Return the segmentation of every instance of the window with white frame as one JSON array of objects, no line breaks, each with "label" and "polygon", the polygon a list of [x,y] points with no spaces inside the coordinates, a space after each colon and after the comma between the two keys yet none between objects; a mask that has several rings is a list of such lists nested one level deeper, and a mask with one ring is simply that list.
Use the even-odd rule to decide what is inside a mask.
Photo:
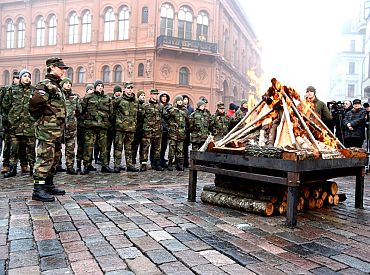
[{"label": "window with white frame", "polygon": [[190,8],[186,6],[182,6],[178,14],[178,36],[179,38],[191,40],[192,38],[192,24],[193,16],[192,12]]},{"label": "window with white frame", "polygon": [[56,17],[55,15],[51,15],[49,22],[48,33],[48,37],[49,43],[47,44],[52,45],[56,45],[57,30]]},{"label": "window with white frame", "polygon": [[350,75],[354,75],[355,73],[355,62],[351,62],[347,63],[349,64],[348,70],[348,74]]},{"label": "window with white frame", "polygon": [[114,36],[115,28],[115,16],[112,8],[108,8],[104,16],[104,41],[112,41],[116,38]]},{"label": "window with white frame", "polygon": [[186,67],[182,67],[179,71],[179,84],[182,85],[189,85],[189,71]]},{"label": "window with white frame", "polygon": [[144,75],[144,64],[143,63],[139,63],[138,68],[138,77],[143,77]]},{"label": "window with white frame", "polygon": [[355,95],[355,85],[353,84],[348,84],[347,89],[347,95],[348,97],[352,97],[352,99]]},{"label": "window with white frame", "polygon": [[141,23],[144,24],[148,23],[148,7],[143,7],[142,10]]},{"label": "window with white frame", "polygon": [[110,70],[108,65],[104,65],[106,66],[103,66],[102,71],[102,80],[104,83],[109,82],[110,82]]},{"label": "window with white frame", "polygon": [[40,82],[40,70],[38,69],[34,69],[32,76],[33,83],[36,84]]},{"label": "window with white frame", "polygon": [[91,15],[90,11],[85,11],[82,18],[82,29],[81,42],[84,43],[90,43],[91,41],[91,26],[92,24],[91,19]]},{"label": "window with white frame", "polygon": [[116,65],[114,68],[114,82],[118,82],[116,83],[122,82],[122,66],[120,65]]},{"label": "window with white frame", "polygon": [[83,67],[79,67],[77,70],[77,83],[84,83],[85,81],[85,72],[86,72],[84,68]]},{"label": "window with white frame", "polygon": [[73,44],[78,43],[78,19],[77,14],[76,12],[72,12],[70,15],[69,22],[69,44]]},{"label": "window with white frame", "polygon": [[18,48],[22,48],[25,47],[25,23],[23,18],[22,18],[18,20],[17,35],[17,46]]},{"label": "window with white frame", "polygon": [[6,48],[9,49],[14,48],[14,37],[15,33],[13,21],[10,18],[6,23]]},{"label": "window with white frame", "polygon": [[5,70],[3,73],[3,79],[4,85],[9,85],[10,83],[10,74],[8,70]]},{"label": "window with white frame", "polygon": [[121,40],[125,40],[129,38],[129,24],[130,14],[129,10],[127,6],[123,6],[120,10],[118,17],[118,39]]},{"label": "window with white frame", "polygon": [[44,46],[45,44],[45,24],[44,19],[41,15],[40,17],[38,17],[36,24],[36,46]]},{"label": "window with white frame", "polygon": [[73,75],[74,71],[73,73],[73,69],[74,68],[70,67],[67,69],[67,73],[66,73],[68,78],[72,81],[72,84],[74,79]]},{"label": "window with white frame", "polygon": [[162,5],[160,15],[160,34],[162,35],[171,36],[173,35],[174,11],[173,7],[170,4],[166,3]]},{"label": "window with white frame", "polygon": [[197,35],[196,39],[200,41],[207,41],[208,39],[208,38],[209,18],[207,13],[205,11],[201,11],[198,15],[197,20]]}]

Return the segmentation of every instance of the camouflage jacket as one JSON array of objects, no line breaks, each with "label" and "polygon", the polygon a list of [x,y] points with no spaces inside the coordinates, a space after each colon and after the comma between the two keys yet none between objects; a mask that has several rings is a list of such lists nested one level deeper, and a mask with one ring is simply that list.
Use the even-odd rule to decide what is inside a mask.
[{"label": "camouflage jacket", "polygon": [[157,101],[153,101],[149,99],[149,101],[144,104],[143,107],[143,126],[144,136],[146,137],[153,138],[157,138],[161,137],[162,133],[162,111],[161,107],[158,103]]},{"label": "camouflage jacket", "polygon": [[61,142],[65,125],[66,109],[64,93],[61,90],[59,85],[60,79],[56,76],[52,74],[47,74],[45,79],[36,85],[34,93],[29,102],[29,109],[30,113],[33,117],[37,118],[35,134],[36,138],[42,141],[51,142]]},{"label": "camouflage jacket", "polygon": [[30,137],[35,136],[35,120],[30,114],[28,109],[29,107],[29,102],[33,95],[33,87],[29,85],[28,86],[20,85],[13,85],[11,89],[8,89],[3,98],[4,107],[3,110],[4,113],[3,116],[9,124],[9,130],[10,134],[19,135]]},{"label": "camouflage jacket", "polygon": [[70,91],[63,90],[64,93],[66,98],[66,126],[65,131],[66,129],[66,134],[71,133],[73,133],[77,131],[77,117],[81,114],[82,110],[81,101],[79,95],[74,93]]},{"label": "camouflage jacket", "polygon": [[244,117],[247,114],[248,110],[249,109],[245,109],[241,107],[230,117],[230,128],[234,128]]},{"label": "camouflage jacket", "polygon": [[119,97],[115,98],[114,103],[114,112],[113,110],[114,117],[115,129],[118,131],[132,132],[136,132],[136,128],[138,108],[138,104],[133,93],[131,98],[124,93]]},{"label": "camouflage jacket", "polygon": [[207,139],[209,132],[209,124],[208,115],[204,110],[196,109],[190,116],[189,121],[190,123],[191,141],[197,143],[203,142]]},{"label": "camouflage jacket", "polygon": [[145,101],[138,101],[138,105],[137,122],[137,130],[135,131],[139,132],[143,132],[144,115],[143,108],[143,107],[145,103]]},{"label": "camouflage jacket", "polygon": [[219,113],[217,110],[215,114],[211,116],[210,123],[210,132],[215,136],[216,140],[218,140],[223,137],[228,133],[229,122],[229,118],[226,115],[226,113]]},{"label": "camouflage jacket", "polygon": [[108,129],[109,127],[111,122],[110,122],[112,114],[112,101],[110,97],[104,93],[94,92],[95,93],[88,94],[84,97],[81,103],[82,107],[82,112],[84,120],[83,126],[87,129],[97,128]]},{"label": "camouflage jacket", "polygon": [[12,85],[8,85],[2,88],[1,89],[0,100],[0,104],[2,119],[3,127],[6,129],[8,129],[9,125],[7,114],[9,111],[11,107],[12,106],[9,106],[7,102],[4,101],[6,94],[11,93],[12,90],[14,89],[18,89],[16,84],[10,84]]},{"label": "camouflage jacket", "polygon": [[164,114],[164,116],[168,123],[168,134],[170,139],[175,140],[185,140],[186,135],[186,131],[188,122],[188,118],[187,114],[186,107],[182,106],[178,106],[174,105],[169,108]]}]

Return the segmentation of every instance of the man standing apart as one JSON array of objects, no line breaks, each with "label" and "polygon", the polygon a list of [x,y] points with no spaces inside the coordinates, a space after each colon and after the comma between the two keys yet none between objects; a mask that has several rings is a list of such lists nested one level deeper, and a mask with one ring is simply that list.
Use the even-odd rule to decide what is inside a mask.
[{"label": "man standing apart", "polygon": [[37,140],[37,151],[34,176],[34,187],[32,199],[47,202],[56,200],[54,195],[64,195],[66,191],[56,188],[53,182],[53,178],[56,172],[56,167],[60,158],[62,137],[65,124],[66,111],[65,98],[60,86],[60,81],[68,67],[66,66],[61,58],[52,57],[46,60],[47,74],[44,80],[37,84],[33,95],[29,102],[29,111],[37,120],[35,133]]}]

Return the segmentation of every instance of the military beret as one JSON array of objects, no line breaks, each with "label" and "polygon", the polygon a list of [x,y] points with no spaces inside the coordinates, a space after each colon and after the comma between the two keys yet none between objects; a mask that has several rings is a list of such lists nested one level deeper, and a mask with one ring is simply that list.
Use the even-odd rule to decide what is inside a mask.
[{"label": "military beret", "polygon": [[21,79],[24,74],[28,73],[31,78],[31,74],[30,71],[29,71],[26,69],[22,69],[19,73],[19,79],[20,77]]},{"label": "military beret", "polygon": [[218,102],[217,105],[217,109],[225,109],[225,106],[223,102]]},{"label": "military beret", "polygon": [[96,88],[99,84],[103,85],[104,88],[104,84],[102,80],[96,80],[94,83],[94,89],[96,89]]},{"label": "military beret", "polygon": [[308,92],[309,91],[314,93],[315,94],[316,94],[316,90],[315,87],[311,86],[309,86],[306,88],[306,92]]},{"label": "military beret", "polygon": [[19,72],[18,71],[14,71],[12,77],[15,78],[19,78]]},{"label": "military beret", "polygon": [[118,92],[122,92],[122,88],[118,85],[115,85],[113,89],[114,94],[115,93]]},{"label": "military beret", "polygon": [[144,94],[145,96],[145,91],[141,89],[139,90],[138,90],[137,95],[138,99],[140,95]]},{"label": "military beret", "polygon": [[60,68],[68,69],[69,67],[65,65],[62,59],[61,58],[53,57],[52,58],[48,58],[46,61],[46,66],[49,67],[53,65]]},{"label": "military beret", "polygon": [[129,87],[133,88],[134,86],[132,82],[127,82],[124,84],[125,88],[131,88]]},{"label": "military beret", "polygon": [[90,83],[91,84],[87,84],[85,90],[86,92],[90,90],[90,89],[94,89],[94,85]]},{"label": "military beret", "polygon": [[159,93],[158,89],[151,89],[150,92],[150,94],[159,94]]},{"label": "military beret", "polygon": [[197,103],[197,108],[199,108],[201,106],[206,104],[203,100],[199,100]]},{"label": "military beret", "polygon": [[72,85],[72,82],[70,78],[66,77],[64,78],[60,81],[60,85],[62,88],[64,84],[68,82]]}]

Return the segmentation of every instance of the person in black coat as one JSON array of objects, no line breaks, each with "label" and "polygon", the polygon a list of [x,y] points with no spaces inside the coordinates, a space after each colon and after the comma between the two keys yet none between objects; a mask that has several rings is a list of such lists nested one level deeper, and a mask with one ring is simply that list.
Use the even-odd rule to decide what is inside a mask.
[{"label": "person in black coat", "polygon": [[366,111],[362,108],[360,99],[354,99],[353,102],[353,109],[345,113],[345,116],[343,120],[344,130],[344,145],[347,147],[355,147],[362,148],[363,143],[365,138],[366,116]]}]

